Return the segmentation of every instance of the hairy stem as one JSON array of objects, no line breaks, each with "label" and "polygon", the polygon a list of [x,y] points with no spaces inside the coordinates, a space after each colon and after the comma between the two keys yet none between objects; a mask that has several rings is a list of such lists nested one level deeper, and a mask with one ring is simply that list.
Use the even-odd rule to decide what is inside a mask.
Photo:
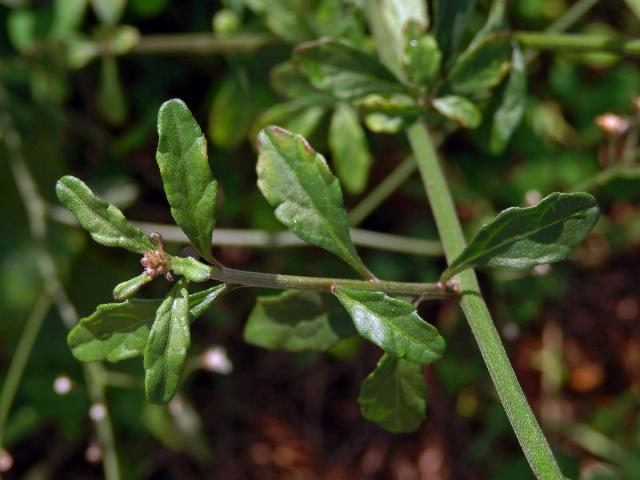
[{"label": "hairy stem", "polygon": [[[470,269],[457,275],[460,288],[460,303],[480,350],[501,401],[527,459],[536,477],[541,480],[554,480],[563,478],[546,439],[529,405],[511,365],[481,292],[474,271]],[[449,265],[465,247],[466,243],[450,192],[427,128],[423,123],[418,122],[407,129],[407,134],[417,162],[441,238],[446,257]]]},{"label": "hairy stem", "polygon": [[376,280],[359,280],[274,274],[239,270],[224,267],[220,268],[212,267],[210,275],[210,279],[234,285],[280,289],[310,290],[324,292],[330,292],[337,287],[341,287],[371,291],[379,291],[393,295],[415,296],[424,299],[440,299],[449,297],[450,293],[441,284],[431,283],[417,283]]}]

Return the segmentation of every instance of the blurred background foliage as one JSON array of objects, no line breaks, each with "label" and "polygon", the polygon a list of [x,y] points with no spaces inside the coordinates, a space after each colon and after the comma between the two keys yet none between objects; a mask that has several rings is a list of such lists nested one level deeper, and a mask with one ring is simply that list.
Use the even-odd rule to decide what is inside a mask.
[{"label": "blurred background foliage", "polygon": [[[185,100],[208,135],[213,173],[219,180],[218,227],[276,232],[282,229],[255,186],[255,133],[266,124],[278,124],[304,134],[332,162],[336,136],[360,117],[358,112],[313,97],[284,64],[296,44],[324,36],[341,37],[372,51],[360,1],[316,0],[1,0],[0,4],[0,207],[0,381],[6,386],[6,373],[30,315],[43,321],[3,429],[0,468],[5,478],[103,478],[95,421],[102,419],[86,375],[99,375],[104,386],[123,478],[291,478],[498,479],[529,478],[530,472],[498,401],[466,323],[454,303],[422,304],[419,312],[439,327],[449,346],[443,358],[424,372],[430,393],[426,424],[414,435],[391,435],[362,419],[357,409],[358,384],[378,359],[377,349],[354,339],[340,343],[329,354],[272,352],[244,344],[241,331],[257,294],[275,293],[244,289],[225,299],[195,325],[193,353],[183,391],[167,408],[145,402],[140,362],[125,362],[89,372],[73,359],[66,345],[65,308],[73,305],[81,317],[109,299],[113,285],[138,273],[138,260],[125,252],[100,247],[70,223],[55,201],[54,183],[62,174],[73,173],[125,210],[130,219],[159,224],[172,223],[155,162],[157,110],[162,102],[175,96]],[[570,263],[523,273],[497,270],[480,277],[522,385],[552,442],[565,474],[572,478],[638,478],[640,474],[640,285],[640,227],[637,152],[638,107],[632,102],[640,92],[639,61],[605,53],[524,52],[528,62],[528,91],[524,118],[503,153],[488,154],[481,131],[452,132],[442,146],[457,206],[469,234],[505,206],[532,204],[547,193],[584,188],[595,193],[605,215]],[[402,135],[378,132],[395,128],[368,118],[366,131],[355,137],[358,168],[333,163],[346,188],[346,206],[353,207],[405,159],[409,150]],[[348,277],[347,266],[317,250],[248,248],[214,244],[215,255],[227,265],[251,270]],[[438,239],[419,178],[411,175],[361,226],[366,229],[432,240]],[[582,2],[587,7],[569,28],[571,32],[640,34],[638,1]],[[362,254],[378,277],[411,281],[433,281],[445,265],[442,259],[363,249]],[[514,30],[544,30],[568,12],[568,0],[522,0],[508,4],[507,17]],[[632,126],[621,136],[607,136],[593,120],[607,111],[628,119]],[[46,235],[39,235],[29,208],[46,213]],[[26,166],[44,203],[32,191],[18,192],[27,185],[18,165]],[[478,0],[472,21],[480,28],[490,5]],[[625,168],[608,175],[613,158],[625,154]],[[162,296],[158,281],[144,292],[150,297]],[[56,297],[58,278],[70,302]]]}]

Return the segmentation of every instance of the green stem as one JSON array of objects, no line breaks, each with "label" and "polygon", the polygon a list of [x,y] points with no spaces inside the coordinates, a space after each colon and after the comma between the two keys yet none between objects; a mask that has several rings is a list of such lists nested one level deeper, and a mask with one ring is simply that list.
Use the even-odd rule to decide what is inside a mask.
[{"label": "green stem", "polygon": [[374,211],[401,185],[416,171],[417,167],[413,158],[409,157],[404,160],[379,184],[357,205],[349,212],[349,224],[353,227],[358,225]]},{"label": "green stem", "polygon": [[[357,246],[408,254],[428,256],[441,256],[443,252],[439,242],[352,228],[350,232],[353,243]],[[278,248],[311,246],[289,232],[279,232],[273,233],[261,230],[231,229],[216,228],[213,235],[214,246],[227,246],[261,248]],[[148,234],[152,232],[158,232],[166,242],[189,243],[187,238],[180,228],[170,225],[141,222],[131,222]],[[57,206],[49,208],[49,216],[57,222],[69,225],[80,226],[74,216],[67,210]]]},{"label": "green stem", "polygon": [[215,267],[211,269],[210,278],[214,280],[234,285],[280,289],[308,290],[326,292],[332,292],[334,288],[341,287],[372,291],[379,291],[393,295],[415,296],[424,299],[441,299],[449,297],[450,293],[441,284],[431,283],[417,283],[376,280],[358,280],[331,278],[298,276],[246,271],[223,267],[219,269]]},{"label": "green stem", "polygon": [[579,0],[574,3],[555,21],[544,31],[551,32],[562,32],[567,30],[572,26],[600,1],[598,0]]},{"label": "green stem", "polygon": [[623,179],[631,179],[636,180],[640,178],[640,167],[636,166],[613,166],[600,171],[592,176],[574,186],[570,191],[581,191],[592,192],[605,185],[614,179],[618,178]]},{"label": "green stem", "polygon": [[[238,34],[226,36],[218,36],[208,33],[194,33],[190,34],[168,34],[146,35],[141,36],[139,41],[126,55],[181,54],[191,55],[198,54],[202,55],[236,53],[241,52],[250,52],[277,41],[273,36],[262,34]],[[104,49],[106,54],[109,49],[107,44]]]},{"label": "green stem", "polygon": [[46,315],[50,308],[52,301],[48,295],[41,295],[35,305],[32,311],[23,327],[23,331],[10,363],[0,395],[0,447],[3,442],[5,424],[8,417],[9,412],[29,358],[34,344]]},{"label": "green stem", "polygon": [[[527,401],[514,372],[483,297],[473,269],[456,275],[460,289],[460,304],[472,331],[509,420],[528,461],[536,477],[541,480],[563,479],[562,475],[546,439]],[[422,177],[441,238],[448,264],[465,248],[466,243],[450,192],[427,128],[423,123],[418,122],[407,129],[407,134]]]},{"label": "green stem", "polygon": [[543,50],[578,52],[602,52],[632,56],[640,55],[640,40],[621,36],[616,36],[605,34],[565,34],[546,32],[539,32],[517,31],[511,34],[513,38],[525,46]]}]

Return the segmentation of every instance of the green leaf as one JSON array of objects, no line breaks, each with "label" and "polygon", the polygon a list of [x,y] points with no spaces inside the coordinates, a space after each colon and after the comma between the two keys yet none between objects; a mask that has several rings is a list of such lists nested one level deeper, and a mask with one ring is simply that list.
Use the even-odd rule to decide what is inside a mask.
[{"label": "green leaf", "polygon": [[30,10],[21,8],[12,10],[7,15],[6,25],[8,38],[12,46],[18,51],[23,51],[29,48],[35,40],[36,36],[37,17],[35,13]]},{"label": "green leaf", "polygon": [[342,339],[355,334],[350,322],[346,324],[338,321],[330,315],[341,309],[333,297],[310,291],[286,291],[276,296],[264,296],[258,297],[255,305],[249,316],[244,332],[245,342],[268,349],[281,349],[291,351],[326,351]]},{"label": "green leaf", "polygon": [[458,48],[464,41],[473,12],[475,6],[476,0],[433,0],[433,21],[436,39],[445,59],[448,59]]},{"label": "green leaf", "polygon": [[444,340],[439,334],[436,328],[419,317],[414,306],[407,302],[387,296],[382,292],[365,291],[338,287],[335,291],[335,295],[349,313],[359,334],[381,348],[386,352],[396,357],[422,364],[430,363],[440,358],[445,346]]},{"label": "green leaf", "polygon": [[332,116],[329,131],[329,144],[332,155],[332,159],[338,177],[347,191],[353,194],[359,194],[365,189],[372,160],[365,133],[360,123],[357,112],[348,104],[342,103],[336,107]]},{"label": "green leaf", "polygon": [[313,86],[305,75],[291,62],[285,62],[274,66],[270,73],[270,80],[272,88],[280,95],[286,98],[298,100],[300,105],[312,106],[314,105],[329,106],[336,102],[332,95],[320,91]]},{"label": "green leaf", "polygon": [[380,46],[379,51],[382,62],[401,79],[403,73],[399,61],[403,56],[405,43],[404,32],[409,22],[419,25],[422,31],[426,30],[429,22],[426,4],[423,0],[370,0],[366,3],[370,13],[369,17],[371,26],[375,38],[385,38],[389,40]]},{"label": "green leaf", "polygon": [[207,145],[204,135],[185,103],[177,98],[164,103],[160,109],[158,117],[159,142],[156,157],[163,180],[165,192],[170,205],[172,215],[178,225],[185,233],[201,256],[212,262],[211,246],[213,229],[215,222],[215,210],[217,183],[213,178],[207,158]]},{"label": "green leaf", "polygon": [[309,22],[309,15],[301,14],[301,10],[305,11],[310,7],[297,0],[247,0],[247,6],[260,16],[264,18],[264,22],[273,33],[287,41],[294,44],[316,37],[315,32]]},{"label": "green leaf", "polygon": [[194,282],[203,282],[209,280],[210,276],[211,267],[191,257],[171,257],[170,267],[174,273],[184,276],[187,279]]},{"label": "green leaf", "polygon": [[72,176],[64,176],[56,183],[56,193],[60,202],[74,214],[84,229],[88,231],[95,241],[105,246],[120,247],[138,253],[143,253],[147,250],[155,250],[155,246],[142,231],[129,223],[121,211],[116,207],[98,198],[93,193],[82,181]]},{"label": "green leaf", "polygon": [[627,5],[632,11],[639,20],[640,18],[640,0],[625,0],[625,1]]},{"label": "green leaf", "polygon": [[424,33],[420,25],[412,22],[407,25],[405,32],[405,40],[403,52],[403,64],[409,80],[417,84],[428,86],[432,84],[439,74],[442,60],[442,55],[435,39],[432,35]]},{"label": "green leaf", "polygon": [[53,8],[53,19],[50,31],[51,37],[57,40],[65,40],[76,31],[80,29],[87,9],[87,0],[55,0]]},{"label": "green leaf", "polygon": [[331,173],[323,156],[313,150],[304,138],[278,127],[268,127],[259,133],[258,142],[259,155],[257,165],[258,185],[265,198],[275,209],[276,218],[290,229],[299,238],[332,252],[344,260],[363,276],[370,278],[371,274],[366,268],[359,257],[351,240],[346,212],[344,208],[342,194],[338,180]]},{"label": "green leaf", "polygon": [[484,115],[484,121],[478,132],[482,143],[489,153],[496,155],[504,151],[510,139],[521,120],[525,110],[527,81],[525,64],[521,50],[516,44],[512,53],[511,70],[507,80],[492,98],[489,106]]},{"label": "green leaf", "polygon": [[511,46],[511,42],[509,36],[502,33],[497,33],[486,36],[476,44],[468,49],[459,57],[449,73],[445,88],[457,94],[464,95],[473,95],[481,94],[494,87],[498,84],[509,70],[509,64],[508,60]]},{"label": "green leaf", "polygon": [[473,39],[470,43],[468,48],[471,48],[475,46],[488,35],[505,27],[505,20],[506,0],[492,0],[491,7],[486,21],[482,28],[477,31]]},{"label": "green leaf", "polygon": [[294,59],[316,88],[330,93],[337,98],[345,100],[353,100],[372,94],[389,95],[395,93],[404,93],[403,88],[395,79],[392,73],[381,64],[372,56],[344,42],[328,39],[324,39],[303,44],[295,50]]},{"label": "green leaf", "polygon": [[139,275],[117,285],[116,286],[113,291],[113,297],[116,301],[120,301],[125,300],[131,297],[137,293],[140,289],[140,288],[153,279],[150,275],[144,274]]},{"label": "green leaf", "polygon": [[237,69],[226,77],[214,98],[208,121],[208,136],[213,143],[224,148],[235,147],[245,140],[248,131],[253,117],[253,105],[247,72]]},{"label": "green leaf", "polygon": [[[149,332],[149,327],[163,299],[144,300],[140,299],[130,299],[124,302],[99,305],[93,314],[83,318],[70,332],[67,339],[68,344],[75,358],[82,362],[103,361],[116,362],[143,355]],[[225,284],[221,284],[193,294],[189,295],[190,321],[192,322],[221,297],[232,289]]]},{"label": "green leaf", "polygon": [[388,354],[384,354],[379,361],[377,366],[362,383],[359,398],[362,414],[366,419],[374,422],[386,430],[396,433],[411,432],[418,429],[425,417],[427,391],[421,365],[407,360],[400,359]]},{"label": "green leaf", "polygon": [[256,133],[263,128],[269,125],[280,125],[287,130],[301,135],[308,138],[318,127],[322,118],[326,112],[326,108],[319,106],[308,106],[307,102],[301,102],[297,100],[293,100],[288,102],[275,104],[263,113],[258,119],[253,129]]},{"label": "green leaf", "polygon": [[157,310],[154,322],[150,331],[144,354],[145,382],[145,392],[148,400],[154,403],[167,403],[174,395],[180,384],[190,342],[188,292],[183,281],[178,281]]},{"label": "green leaf", "polygon": [[125,121],[128,114],[128,107],[122,86],[116,58],[112,56],[107,56],[102,59],[101,77],[100,84],[97,96],[97,107],[101,115],[112,125],[120,125]]},{"label": "green leaf", "polygon": [[593,196],[587,193],[554,193],[546,197],[537,205],[525,208],[513,207],[500,212],[493,221],[480,228],[464,251],[453,261],[442,277],[443,281],[464,270],[476,266],[499,266],[523,269],[563,260],[569,256],[576,245],[582,241],[596,223],[599,215],[599,209]]},{"label": "green leaf", "polygon": [[126,5],[126,0],[90,0],[92,6],[96,16],[103,25],[110,26],[116,25],[119,21]]},{"label": "green leaf", "polygon": [[476,106],[469,100],[463,97],[452,95],[447,95],[433,100],[432,105],[437,111],[445,117],[455,121],[465,128],[473,129],[479,126],[482,119],[482,115]]}]

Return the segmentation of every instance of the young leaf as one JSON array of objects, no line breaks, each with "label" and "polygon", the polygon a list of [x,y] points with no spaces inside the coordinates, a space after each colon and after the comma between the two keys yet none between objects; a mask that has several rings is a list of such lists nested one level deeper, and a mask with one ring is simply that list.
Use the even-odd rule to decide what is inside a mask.
[{"label": "young leaf", "polygon": [[256,304],[250,314],[244,330],[244,338],[247,343],[269,349],[282,349],[290,351],[326,351],[342,339],[355,334],[351,324],[339,323],[329,315],[340,310],[339,304],[330,296],[308,291],[286,291],[276,296],[264,296],[258,297]]},{"label": "young leaf", "polygon": [[90,0],[96,16],[102,24],[110,27],[116,25],[122,16],[126,4],[126,0]]},{"label": "young leaf", "polygon": [[304,137],[308,137],[313,134],[319,125],[326,111],[324,107],[316,106],[308,106],[306,101],[292,100],[284,103],[277,103],[262,113],[252,128],[256,135],[260,130],[269,125],[280,125],[291,132],[299,134]]},{"label": "young leaf", "polygon": [[534,206],[525,208],[513,207],[503,211],[492,221],[479,230],[465,249],[451,264],[441,277],[443,281],[468,268],[484,265],[526,269],[537,265],[561,261],[568,257],[576,245],[582,241],[596,223],[599,215],[599,209],[593,196],[587,193],[553,193]]},{"label": "young leaf", "polygon": [[187,279],[194,282],[203,282],[209,280],[211,267],[198,261],[192,257],[171,257],[171,268],[175,274],[184,276]]},{"label": "young leaf", "polygon": [[433,5],[433,21],[437,42],[442,52],[445,59],[448,59],[451,55],[462,43],[467,32],[470,19],[472,15],[476,0],[434,0]]},{"label": "young leaf", "polygon": [[345,100],[353,100],[372,94],[389,95],[395,93],[404,93],[403,88],[395,79],[392,73],[370,55],[344,42],[323,39],[318,41],[306,43],[297,48],[294,54],[294,59],[316,88],[330,93],[337,98]]},{"label": "young leaf", "polygon": [[525,110],[527,81],[525,65],[521,49],[518,45],[514,45],[512,56],[510,73],[507,80],[493,97],[488,109],[485,113],[483,123],[478,132],[480,138],[487,151],[495,155],[504,151],[513,133],[518,126]]},{"label": "young leaf", "polygon": [[371,157],[365,133],[362,128],[356,111],[349,104],[341,103],[336,108],[333,113],[329,130],[329,144],[332,154],[332,158],[337,174],[346,190],[353,194],[360,194],[366,187],[371,161]]},{"label": "young leaf", "polygon": [[436,328],[419,317],[414,306],[404,301],[390,297],[382,292],[365,291],[338,287],[335,291],[335,295],[349,313],[359,334],[381,348],[386,352],[398,358],[405,359],[422,364],[430,363],[440,358],[445,346],[444,340],[439,334]]},{"label": "young leaf", "polygon": [[74,214],[83,228],[89,232],[91,236],[96,242],[106,246],[119,247],[138,253],[143,253],[147,250],[155,250],[155,246],[142,231],[129,223],[121,211],[116,207],[95,196],[91,190],[80,180],[72,176],[64,176],[56,183],[56,194],[61,203]]},{"label": "young leaf", "polygon": [[165,192],[171,208],[172,216],[200,254],[208,260],[212,260],[211,249],[212,233],[215,221],[215,208],[217,184],[212,175],[207,158],[207,146],[203,133],[184,102],[177,98],[166,102],[161,106],[158,117],[159,142],[156,157],[163,180]]},{"label": "young leaf", "polygon": [[125,121],[128,114],[128,108],[119,72],[117,60],[114,56],[107,56],[102,59],[100,84],[97,96],[97,106],[98,110],[105,120],[111,124],[116,126],[120,125]]},{"label": "young leaf", "polygon": [[144,273],[139,275],[117,285],[116,286],[113,291],[113,297],[116,301],[120,301],[125,300],[131,297],[137,293],[140,289],[140,288],[153,279],[150,275]]},{"label": "young leaf", "polygon": [[403,52],[403,65],[409,79],[416,84],[429,85],[436,79],[440,70],[442,59],[442,55],[435,39],[432,35],[425,34],[420,25],[412,22],[407,25],[405,32],[405,40]]},{"label": "young leaf", "polygon": [[432,104],[435,109],[445,117],[455,121],[465,128],[474,129],[480,125],[482,118],[481,114],[477,107],[470,101],[463,97],[452,95],[447,95],[433,100]]},{"label": "young leaf", "polygon": [[257,166],[258,186],[269,203],[276,208],[275,213],[277,218],[301,239],[325,249],[337,255],[365,277],[372,277],[360,259],[351,240],[339,182],[329,169],[323,156],[313,150],[303,137],[291,133],[279,127],[268,127],[259,133],[258,142],[259,155]]},{"label": "young leaf", "polygon": [[[158,299],[149,300],[131,299],[124,302],[99,305],[94,313],[88,317],[82,318],[78,324],[72,329],[67,338],[68,344],[75,358],[83,362],[102,361],[117,362],[142,355],[147,342],[149,327],[162,300]],[[232,289],[225,284],[221,284],[202,291],[189,295],[190,321],[192,322],[205,311],[208,307]]]},{"label": "young leaf", "polygon": [[400,359],[388,354],[383,354],[376,367],[361,384],[359,399],[362,414],[366,419],[376,423],[386,430],[396,433],[411,432],[417,430],[425,417],[427,391],[421,365],[407,360]]},{"label": "young leaf", "polygon": [[224,148],[229,148],[237,146],[246,138],[254,113],[254,107],[247,72],[243,70],[237,69],[225,78],[213,101],[209,115],[207,132],[210,139],[214,144]]},{"label": "young leaf", "polygon": [[486,36],[475,45],[466,50],[457,60],[449,73],[445,87],[457,94],[464,95],[471,95],[481,93],[497,85],[508,71],[508,60],[511,43],[509,37],[500,33]]},{"label": "young leaf", "polygon": [[148,400],[154,403],[166,403],[172,398],[179,387],[190,341],[188,293],[185,287],[185,281],[178,281],[158,308],[148,339],[144,354],[145,384],[145,392]]}]

